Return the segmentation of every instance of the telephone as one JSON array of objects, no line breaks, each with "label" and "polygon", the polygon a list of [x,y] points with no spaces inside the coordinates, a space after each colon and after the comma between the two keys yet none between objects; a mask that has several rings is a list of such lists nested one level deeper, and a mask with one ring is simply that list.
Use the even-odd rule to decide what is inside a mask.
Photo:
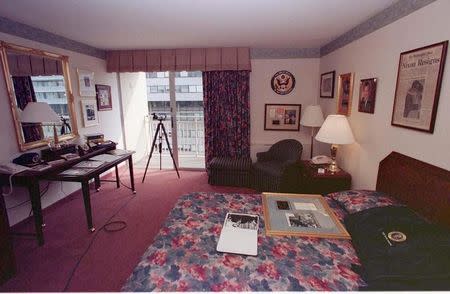
[{"label": "telephone", "polygon": [[311,159],[311,163],[314,164],[318,165],[325,164],[329,164],[333,161],[327,156],[323,155],[319,155],[317,156],[316,156]]},{"label": "telephone", "polygon": [[8,162],[6,163],[1,163],[0,166],[0,173],[10,174],[9,175],[9,183],[10,189],[8,193],[2,193],[3,196],[7,196],[13,193],[12,177],[16,174],[17,174],[26,170],[29,170],[30,168],[20,165],[13,163]]}]

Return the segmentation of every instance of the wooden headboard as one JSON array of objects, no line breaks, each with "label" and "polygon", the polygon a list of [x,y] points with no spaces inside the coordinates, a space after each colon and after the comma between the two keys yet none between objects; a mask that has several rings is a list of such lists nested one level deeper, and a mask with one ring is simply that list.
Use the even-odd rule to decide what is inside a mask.
[{"label": "wooden headboard", "polygon": [[379,166],[376,190],[384,192],[400,201],[432,222],[450,227],[450,171],[429,164],[396,152],[393,152],[380,162]]}]

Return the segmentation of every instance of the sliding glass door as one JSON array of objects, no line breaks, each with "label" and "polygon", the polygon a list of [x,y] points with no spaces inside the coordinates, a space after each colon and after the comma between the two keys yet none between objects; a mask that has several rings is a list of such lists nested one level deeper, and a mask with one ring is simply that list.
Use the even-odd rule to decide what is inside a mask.
[{"label": "sliding glass door", "polygon": [[[167,119],[163,122],[166,128],[172,148],[175,160],[179,168],[190,169],[205,169],[204,148],[204,129],[203,106],[202,76],[201,72],[187,72],[161,72],[147,73],[147,91],[149,114],[153,112],[166,115]],[[168,148],[163,139],[162,149],[161,164],[162,168],[173,168]],[[159,154],[155,151],[151,161],[151,167],[159,167]],[[158,122],[150,121],[150,128],[152,139]]]}]

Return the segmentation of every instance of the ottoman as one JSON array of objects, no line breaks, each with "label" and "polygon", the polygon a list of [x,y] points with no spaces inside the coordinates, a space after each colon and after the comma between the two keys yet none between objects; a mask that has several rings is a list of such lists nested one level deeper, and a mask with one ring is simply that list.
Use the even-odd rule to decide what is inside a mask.
[{"label": "ottoman", "polygon": [[230,186],[245,187],[251,187],[251,178],[252,162],[250,158],[239,158],[235,159],[226,157],[216,157],[211,160],[209,165],[208,172],[208,183],[212,185]]}]

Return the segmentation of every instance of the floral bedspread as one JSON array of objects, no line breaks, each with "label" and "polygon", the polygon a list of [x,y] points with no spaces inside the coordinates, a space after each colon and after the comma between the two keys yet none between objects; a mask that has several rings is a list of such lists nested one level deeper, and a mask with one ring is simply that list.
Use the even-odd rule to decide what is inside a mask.
[{"label": "floral bedspread", "polygon": [[[171,212],[153,243],[147,250],[121,290],[126,291],[303,291],[312,291],[317,290],[335,291],[357,290],[366,283],[351,269],[351,263],[360,264],[350,240],[289,237],[270,237],[265,235],[261,195],[241,194],[224,194],[195,192],[181,197]],[[258,257],[218,253],[216,247],[226,212],[240,212],[260,215],[260,226],[258,234]],[[342,219],[345,213],[328,197],[328,202],[335,211],[338,217]]]}]

